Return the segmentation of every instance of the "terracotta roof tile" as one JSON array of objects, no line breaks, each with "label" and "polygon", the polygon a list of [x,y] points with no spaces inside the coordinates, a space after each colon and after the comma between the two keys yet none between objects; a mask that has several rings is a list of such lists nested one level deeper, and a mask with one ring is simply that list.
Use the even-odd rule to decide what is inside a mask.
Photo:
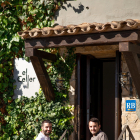
[{"label": "terracotta roof tile", "polygon": [[35,38],[44,37],[59,36],[70,35],[83,34],[94,33],[103,32],[118,31],[125,30],[140,29],[140,20],[127,19],[126,21],[113,21],[109,23],[101,24],[103,23],[84,23],[77,25],[60,26],[60,25],[53,27],[54,28],[49,27],[45,27],[41,29],[35,28],[31,29],[33,30],[22,31],[18,32],[18,35],[25,39],[28,38]]}]

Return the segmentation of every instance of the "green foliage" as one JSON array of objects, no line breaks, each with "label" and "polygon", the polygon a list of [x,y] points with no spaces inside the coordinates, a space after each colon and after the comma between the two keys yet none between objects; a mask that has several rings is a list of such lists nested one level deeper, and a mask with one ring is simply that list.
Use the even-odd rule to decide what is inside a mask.
[{"label": "green foliage", "polygon": [[[0,123],[2,128],[0,131],[0,140],[10,140],[33,139],[40,130],[40,122],[44,119],[49,118],[53,122],[53,130],[52,137],[54,140],[58,138],[63,132],[63,131],[69,127],[69,122],[72,118],[70,113],[71,107],[65,104],[68,100],[69,80],[71,76],[73,69],[75,65],[75,57],[73,48],[68,49],[68,55],[61,57],[57,51],[58,61],[51,64],[51,66],[48,70],[50,78],[54,88],[56,100],[50,103],[46,102],[42,92],[34,98],[27,98],[23,97],[20,99],[14,100],[12,99],[14,92],[15,87],[13,85],[14,81],[13,76],[13,62],[14,58],[26,58],[25,55],[24,42],[17,34],[18,31],[31,29],[34,28],[38,28],[49,27],[53,26],[54,22],[53,18],[56,10],[61,7],[64,0],[59,0],[56,4],[55,0],[1,0],[0,3]],[[64,81],[63,87],[61,90],[57,89],[56,80],[59,77],[65,80]],[[46,63],[46,67],[49,65]],[[45,51],[50,51],[49,49]],[[64,62],[63,57],[65,60]]]},{"label": "green foliage", "polygon": [[1,128],[4,133],[2,137],[1,135],[0,138],[2,140],[10,140],[14,139],[21,140],[21,139],[25,140],[30,139],[30,140],[35,138],[35,137],[39,132],[41,128],[41,124],[42,120],[48,119],[52,121],[53,123],[53,130],[51,136],[52,139],[54,140],[58,140],[59,138],[65,130],[65,129],[69,128],[69,130],[72,130],[72,126],[70,125],[70,121],[73,117],[71,115],[69,110],[72,109],[70,106],[64,106],[64,103],[56,102],[46,102],[46,100],[42,91],[41,90],[39,94],[36,93],[36,97],[26,98],[28,97],[22,97],[19,99],[14,100],[11,104],[7,106],[7,110],[9,114],[9,116],[5,116],[5,120],[9,123],[5,126],[1,126],[3,127]]},{"label": "green foliage", "polygon": [[[59,102],[60,100],[63,101],[68,101],[69,82],[70,79],[75,66],[75,61],[76,55],[74,54],[75,48],[67,48],[67,55],[60,56],[60,55],[57,51],[56,56],[57,54],[57,61],[52,63],[52,64],[49,63],[50,66],[48,70],[47,69],[48,72],[52,83],[55,91],[56,101],[58,98]],[[63,87],[60,89],[57,88],[56,82],[58,79],[61,80],[63,80],[62,85]]]}]

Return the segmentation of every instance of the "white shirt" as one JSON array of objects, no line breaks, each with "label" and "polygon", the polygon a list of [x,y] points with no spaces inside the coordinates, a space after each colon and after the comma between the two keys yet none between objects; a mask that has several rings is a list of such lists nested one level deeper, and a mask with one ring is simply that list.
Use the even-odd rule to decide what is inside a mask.
[{"label": "white shirt", "polygon": [[38,137],[34,140],[50,140],[50,137],[45,136],[41,131],[38,135]]}]

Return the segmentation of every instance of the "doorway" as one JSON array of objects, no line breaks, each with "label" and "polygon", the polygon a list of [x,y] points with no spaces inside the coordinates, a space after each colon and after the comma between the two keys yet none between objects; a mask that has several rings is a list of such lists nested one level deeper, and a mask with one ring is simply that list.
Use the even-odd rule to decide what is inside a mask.
[{"label": "doorway", "polygon": [[[91,60],[91,83],[90,102],[90,118],[95,117],[99,118],[99,119],[101,123],[101,128],[107,135],[109,140],[110,139],[114,139],[114,131],[115,125],[114,127],[115,122],[114,118],[115,118],[115,80],[115,59],[111,59],[105,60],[102,59],[102,60]],[[97,64],[95,65],[94,66],[95,61],[97,61]]]},{"label": "doorway", "polygon": [[79,122],[77,123],[81,124],[79,126],[80,135],[78,139],[79,140],[89,140],[91,137],[91,135],[88,128],[88,122],[90,118],[95,117],[99,118],[99,119],[101,123],[101,128],[107,135],[109,140],[110,139],[115,139],[115,76],[116,58],[100,59],[93,58],[92,56],[82,55],[80,55],[80,90],[78,98],[79,98],[80,114]]}]

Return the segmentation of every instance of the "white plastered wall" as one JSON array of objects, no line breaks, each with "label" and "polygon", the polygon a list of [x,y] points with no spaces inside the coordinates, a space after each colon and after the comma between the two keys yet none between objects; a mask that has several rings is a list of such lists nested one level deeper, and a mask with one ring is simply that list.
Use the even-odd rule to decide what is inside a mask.
[{"label": "white plastered wall", "polygon": [[65,3],[62,8],[56,12],[56,17],[55,15],[56,22],[57,24],[65,26],[71,24],[80,24],[85,22],[92,23],[94,22],[103,23],[114,21],[119,21],[129,19],[140,19],[140,11],[139,9],[140,5],[140,1],[138,0],[78,0],[74,1],[66,1],[66,5]]}]

